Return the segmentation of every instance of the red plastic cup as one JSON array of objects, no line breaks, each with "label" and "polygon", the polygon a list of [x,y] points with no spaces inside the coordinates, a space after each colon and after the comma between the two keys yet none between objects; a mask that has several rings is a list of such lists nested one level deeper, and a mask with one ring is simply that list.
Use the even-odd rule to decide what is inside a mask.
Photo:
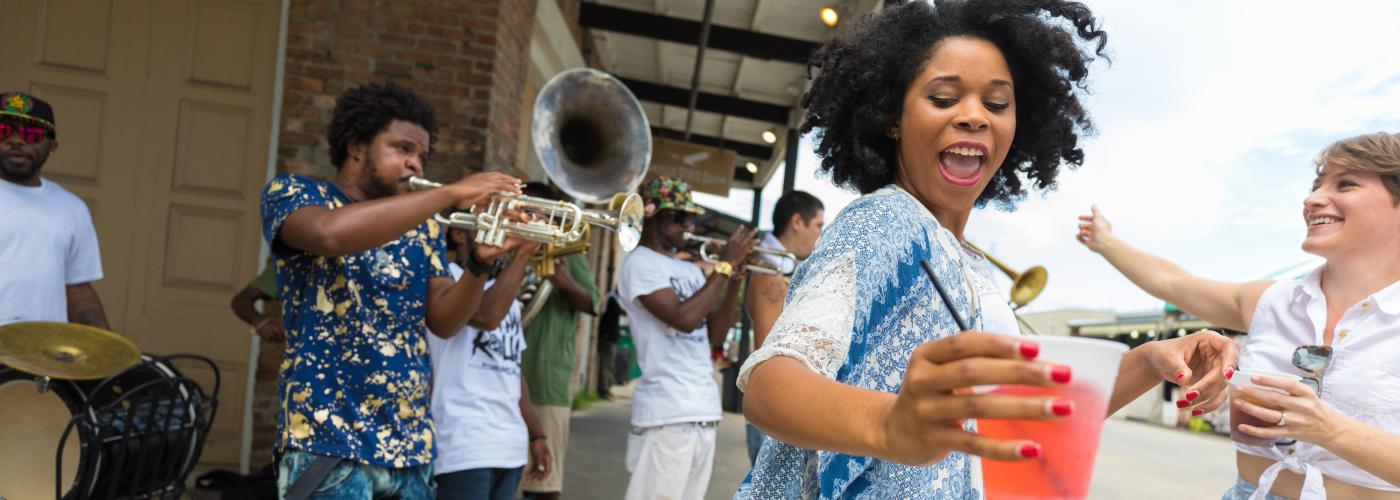
[{"label": "red plastic cup", "polygon": [[988,500],[1082,499],[1087,496],[1103,422],[1122,356],[1129,348],[1118,342],[1077,337],[1035,337],[1026,339],[1040,344],[1040,354],[1037,359],[1070,366],[1072,370],[1071,383],[1055,388],[1048,388],[1013,385],[996,386],[991,392],[1001,394],[1063,398],[1075,402],[1072,415],[1051,421],[982,419],[977,422],[979,434],[1006,440],[1029,440],[1041,444],[1039,457],[1017,461],[982,460],[985,493]]}]

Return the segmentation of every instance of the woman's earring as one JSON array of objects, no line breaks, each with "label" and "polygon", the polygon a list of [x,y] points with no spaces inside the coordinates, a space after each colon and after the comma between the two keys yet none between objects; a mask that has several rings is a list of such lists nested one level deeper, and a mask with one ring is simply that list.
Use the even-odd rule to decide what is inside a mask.
[{"label": "woman's earring", "polygon": [[900,134],[897,127],[891,129],[888,134],[888,136],[896,141],[900,139]]}]

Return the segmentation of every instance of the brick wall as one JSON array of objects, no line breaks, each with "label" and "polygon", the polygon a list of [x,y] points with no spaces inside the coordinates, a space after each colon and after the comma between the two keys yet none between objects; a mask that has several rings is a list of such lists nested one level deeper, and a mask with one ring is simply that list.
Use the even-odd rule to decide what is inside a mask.
[{"label": "brick wall", "polygon": [[[330,177],[336,172],[330,163],[325,136],[337,95],[361,83],[393,81],[423,94],[433,104],[438,118],[439,132],[434,154],[426,169],[428,178],[447,182],[484,169],[523,175],[524,167],[516,164],[515,147],[529,132],[520,121],[523,89],[536,0],[292,0],[289,11],[283,98],[278,150],[279,171]],[[252,462],[257,466],[268,460],[275,437],[277,367],[282,344],[263,346],[254,397],[254,441]],[[573,6],[571,21],[577,19],[577,5]],[[558,0],[565,5],[578,0]]]},{"label": "brick wall", "polygon": [[483,169],[522,173],[512,154],[524,128],[518,123],[535,0],[292,0],[289,11],[282,118],[278,155],[280,170],[333,175],[324,135],[337,96],[357,84],[390,80],[425,94],[438,112],[439,136],[434,157],[426,169],[430,178],[452,180]]}]

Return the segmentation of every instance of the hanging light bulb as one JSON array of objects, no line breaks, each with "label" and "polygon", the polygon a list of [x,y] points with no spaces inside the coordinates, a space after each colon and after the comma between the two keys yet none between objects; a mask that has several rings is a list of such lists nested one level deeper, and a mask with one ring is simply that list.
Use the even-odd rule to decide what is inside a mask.
[{"label": "hanging light bulb", "polygon": [[775,132],[771,129],[767,129],[761,133],[761,137],[764,142],[768,144],[774,144],[777,140],[777,136]]},{"label": "hanging light bulb", "polygon": [[758,171],[758,167],[755,163],[751,161],[746,163],[746,170],[751,174],[756,174]]},{"label": "hanging light bulb", "polygon": [[839,21],[839,15],[835,9],[831,7],[823,7],[820,11],[819,15],[823,23],[830,27],[835,27]]}]

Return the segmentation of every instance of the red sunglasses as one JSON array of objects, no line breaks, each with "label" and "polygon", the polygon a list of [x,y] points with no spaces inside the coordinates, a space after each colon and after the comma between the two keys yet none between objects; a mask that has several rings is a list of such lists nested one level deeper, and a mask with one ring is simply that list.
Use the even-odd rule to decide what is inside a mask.
[{"label": "red sunglasses", "polygon": [[18,125],[7,123],[0,123],[0,142],[9,138],[11,134],[18,133],[24,142],[31,144],[36,144],[41,142],[49,135],[47,130],[41,127],[33,126]]}]

